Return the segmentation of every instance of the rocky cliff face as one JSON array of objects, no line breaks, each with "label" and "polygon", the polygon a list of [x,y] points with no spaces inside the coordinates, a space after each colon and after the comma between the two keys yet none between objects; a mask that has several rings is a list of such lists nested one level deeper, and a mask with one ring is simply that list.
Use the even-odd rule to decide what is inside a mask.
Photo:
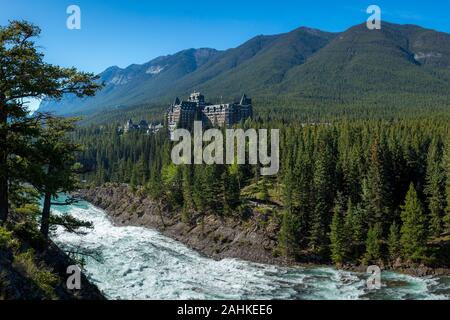
[{"label": "rocky cliff face", "polygon": [[118,185],[110,184],[102,187],[80,190],[76,195],[105,210],[116,225],[124,225],[143,226],[153,228],[165,235],[177,240],[207,256],[215,259],[236,258],[259,263],[277,264],[281,265],[291,263],[283,258],[277,256],[277,232],[278,224],[255,210],[249,210],[248,215],[245,219],[229,217],[219,217],[215,215],[200,215],[192,219],[190,223],[183,223],[180,212],[169,210],[162,204],[156,202],[146,196],[132,191],[125,185]]}]

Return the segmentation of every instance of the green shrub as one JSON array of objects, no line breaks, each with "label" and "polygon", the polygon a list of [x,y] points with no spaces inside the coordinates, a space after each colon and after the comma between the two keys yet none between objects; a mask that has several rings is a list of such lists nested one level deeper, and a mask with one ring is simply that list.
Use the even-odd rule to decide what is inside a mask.
[{"label": "green shrub", "polygon": [[58,283],[60,279],[57,275],[52,272],[43,265],[36,265],[34,251],[32,250],[26,250],[28,251],[14,255],[14,260],[13,264],[16,269],[20,271],[23,275],[33,280],[34,282],[48,297],[53,298],[55,297],[54,288]]},{"label": "green shrub", "polygon": [[276,258],[281,257],[282,255],[282,249],[280,247],[276,247],[272,249],[272,256]]},{"label": "green shrub", "polygon": [[1,248],[6,249],[12,249],[17,250],[19,247],[19,242],[13,237],[13,233],[1,227],[0,228],[0,250]]},{"label": "green shrub", "polygon": [[39,231],[34,222],[27,221],[16,224],[14,228],[14,232],[18,237],[24,241],[29,243],[33,248],[41,249],[45,248],[46,244],[46,240],[43,236]]},{"label": "green shrub", "polygon": [[33,218],[40,214],[40,210],[38,205],[36,204],[26,204],[21,207],[17,208],[14,210],[16,214],[19,214],[23,216],[24,217],[33,217]]}]

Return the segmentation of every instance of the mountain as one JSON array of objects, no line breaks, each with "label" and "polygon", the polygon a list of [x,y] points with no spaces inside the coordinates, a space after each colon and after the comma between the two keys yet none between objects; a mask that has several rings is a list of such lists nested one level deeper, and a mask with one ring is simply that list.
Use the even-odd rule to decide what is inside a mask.
[{"label": "mountain", "polygon": [[100,110],[111,108],[116,108],[146,102],[151,95],[159,95],[163,92],[167,92],[174,82],[194,71],[218,54],[217,50],[206,48],[201,49],[190,49],[182,51],[173,55],[159,57],[147,63],[140,65],[134,64],[124,69],[115,66],[107,69],[99,75],[100,81],[106,85],[95,97],[80,99],[73,95],[67,95],[60,101],[44,100],[37,111],[48,112],[56,112],[59,114],[88,114]]},{"label": "mountain", "polygon": [[274,85],[281,82],[288,71],[295,66],[301,65],[317,52],[328,44],[336,35],[334,34],[306,28],[300,28],[291,32],[275,36],[259,36],[250,40],[239,47],[222,53],[203,66],[196,72],[189,75],[174,87],[178,92],[187,92],[191,90],[190,83],[206,92],[210,96],[237,96],[243,92],[247,92],[253,95],[272,90]]},{"label": "mountain", "polygon": [[367,103],[425,103],[448,103],[450,90],[450,35],[412,25],[400,25],[384,22],[381,30],[368,30],[364,24],[355,26],[341,33],[331,33],[303,27],[284,34],[256,37],[235,48],[223,51],[211,49],[190,49],[171,55],[157,58],[143,65],[132,65],[125,69],[111,67],[100,74],[100,78],[107,86],[93,98],[79,99],[69,96],[59,101],[44,101],[38,111],[56,111],[60,114],[88,114],[100,111],[145,104],[166,104],[176,96],[185,96],[194,89],[201,90],[213,100],[221,96],[231,100],[245,92],[258,100],[280,98],[305,104],[314,103],[362,104]]},{"label": "mountain", "polygon": [[425,96],[445,95],[449,93],[450,73],[450,35],[436,32],[415,26],[402,26],[384,23],[381,30],[369,31],[365,25],[358,25],[341,34],[304,64],[291,68],[277,88],[279,92],[304,97],[329,100],[338,99],[347,102],[364,97],[387,95],[393,96],[411,94]]}]

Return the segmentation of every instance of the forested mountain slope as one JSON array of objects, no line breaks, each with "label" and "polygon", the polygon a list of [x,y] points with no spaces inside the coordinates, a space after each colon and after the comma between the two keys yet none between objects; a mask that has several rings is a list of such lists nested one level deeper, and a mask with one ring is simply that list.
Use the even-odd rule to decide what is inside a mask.
[{"label": "forested mountain slope", "polygon": [[370,31],[363,25],[356,26],[341,34],[333,41],[304,64],[291,69],[278,87],[280,92],[318,100],[342,100],[348,102],[370,96],[381,97],[388,94],[395,99],[395,95],[404,96],[420,96],[424,95],[430,98],[441,95],[448,97],[450,86],[450,35],[438,33],[413,26],[402,26],[384,23],[381,30]]},{"label": "forested mountain slope", "polygon": [[142,105],[166,105],[176,96],[184,96],[194,90],[202,90],[212,100],[235,99],[244,92],[259,101],[278,101],[280,105],[357,104],[371,105],[385,103],[392,105],[420,105],[425,107],[448,104],[450,89],[450,35],[412,25],[399,25],[384,22],[381,30],[368,30],[364,24],[355,26],[341,33],[330,33],[302,27],[284,34],[268,36],[257,36],[238,47],[224,51],[209,49],[190,49],[171,55],[157,58],[143,65],[132,65],[125,69],[111,67],[100,74],[100,78],[107,86],[95,97],[82,100],[69,96],[58,102],[44,100],[39,111],[55,111],[61,114],[93,114],[100,111],[122,109],[126,107]]}]

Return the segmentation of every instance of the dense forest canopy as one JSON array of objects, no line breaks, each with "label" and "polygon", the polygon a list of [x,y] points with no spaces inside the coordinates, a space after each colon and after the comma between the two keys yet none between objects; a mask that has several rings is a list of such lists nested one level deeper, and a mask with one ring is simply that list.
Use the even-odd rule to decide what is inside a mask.
[{"label": "dense forest canopy", "polygon": [[268,106],[256,107],[256,118],[239,125],[244,128],[281,128],[281,166],[279,174],[273,177],[260,177],[258,166],[242,165],[218,165],[174,166],[170,159],[171,144],[166,131],[148,135],[135,132],[124,134],[117,130],[117,124],[83,126],[75,134],[75,140],[87,147],[79,156],[79,161],[92,170],[83,177],[87,185],[100,185],[108,182],[127,183],[133,188],[169,204],[174,211],[182,210],[186,222],[199,213],[243,218],[249,209],[248,200],[253,199],[277,204],[277,209],[269,213],[270,218],[279,221],[279,254],[300,259],[304,256],[314,254],[337,263],[393,262],[399,259],[443,265],[449,261],[450,195],[450,141],[449,108],[420,108],[418,104],[410,107],[389,108],[377,107],[371,110],[353,107],[319,110],[310,109],[301,114],[294,113],[288,108],[280,108],[278,113]]}]

